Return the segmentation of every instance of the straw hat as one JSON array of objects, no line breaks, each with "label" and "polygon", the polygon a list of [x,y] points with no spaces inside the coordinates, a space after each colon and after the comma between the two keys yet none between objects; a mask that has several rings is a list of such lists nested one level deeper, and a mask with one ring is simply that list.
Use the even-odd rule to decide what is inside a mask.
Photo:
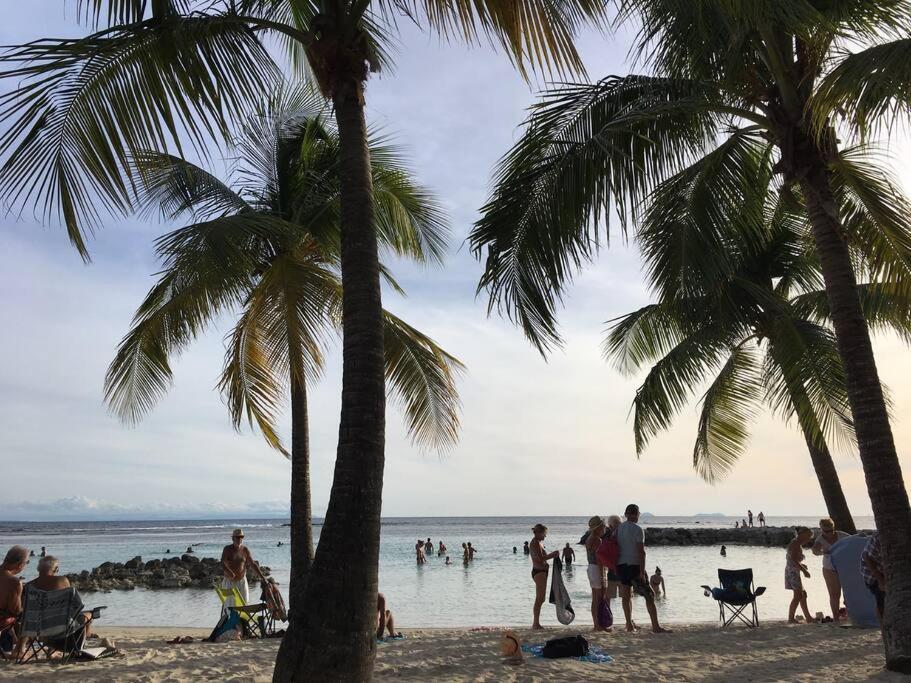
[{"label": "straw hat", "polygon": [[516,634],[511,630],[506,630],[503,634],[501,639],[500,648],[501,654],[505,657],[514,660],[522,661],[521,642]]},{"label": "straw hat", "polygon": [[605,524],[604,520],[600,516],[596,515],[589,519],[588,524],[589,530],[593,530]]}]

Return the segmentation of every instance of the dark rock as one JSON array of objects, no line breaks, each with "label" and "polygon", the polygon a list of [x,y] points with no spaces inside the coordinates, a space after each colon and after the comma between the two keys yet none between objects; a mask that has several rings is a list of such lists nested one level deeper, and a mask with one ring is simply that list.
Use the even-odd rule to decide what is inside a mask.
[{"label": "dark rock", "polygon": [[[125,563],[105,562],[91,570],[68,575],[71,585],[84,592],[122,590],[133,590],[137,587],[157,589],[175,589],[187,587],[209,589],[222,578],[222,567],[219,559],[186,554],[180,557],[175,556],[164,559],[154,559],[144,563],[138,555]],[[255,585],[259,577],[253,573],[252,568],[248,568],[248,581]],[[270,568],[266,566],[259,567],[267,577],[271,574]]]},{"label": "dark rock", "polygon": [[142,560],[141,556],[137,556],[123,564],[126,569],[142,569],[144,564]]}]

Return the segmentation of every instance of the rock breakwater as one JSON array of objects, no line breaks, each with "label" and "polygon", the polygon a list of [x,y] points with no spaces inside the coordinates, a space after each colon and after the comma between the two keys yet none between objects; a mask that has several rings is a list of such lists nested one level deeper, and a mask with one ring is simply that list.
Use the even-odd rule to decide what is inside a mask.
[{"label": "rock breakwater", "polygon": [[[219,559],[208,557],[200,558],[190,553],[163,559],[153,559],[145,563],[139,555],[124,563],[112,562],[105,562],[91,570],[66,575],[71,584],[81,592],[121,590],[131,590],[137,588],[164,589],[189,588],[211,588],[222,576],[222,568]],[[247,573],[248,581],[254,582],[259,579],[249,566]],[[271,572],[269,567],[259,565],[264,575],[269,576]]]},{"label": "rock breakwater", "polygon": [[[794,527],[763,527],[735,528],[677,528],[647,527],[645,531],[647,546],[688,546],[739,545],[777,547],[785,547],[794,537]],[[862,535],[870,532],[862,531]]]}]

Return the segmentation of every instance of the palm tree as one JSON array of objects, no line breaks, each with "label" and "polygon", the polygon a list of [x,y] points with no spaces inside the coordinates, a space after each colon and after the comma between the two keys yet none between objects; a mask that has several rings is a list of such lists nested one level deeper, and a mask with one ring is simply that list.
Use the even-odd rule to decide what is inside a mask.
[{"label": "palm tree", "polygon": [[[803,207],[785,197],[771,210],[764,210],[763,200],[773,195],[769,144],[743,138],[735,141],[726,159],[754,179],[747,195],[716,194],[721,175],[732,170],[728,164],[707,165],[698,175],[684,171],[667,180],[650,198],[638,235],[647,271],[658,301],[614,320],[604,344],[605,354],[626,374],[651,366],[633,401],[636,450],[641,455],[651,437],[667,426],[695,389],[707,379],[693,455],[693,466],[711,484],[725,476],[744,452],[749,436],[749,423],[763,402],[787,420],[795,418],[804,436],[830,517],[849,534],[856,531],[827,443],[834,438],[851,444],[853,435],[843,369],[830,328],[830,317]],[[907,340],[911,331],[911,299],[894,283],[868,283],[858,287],[864,312],[870,327],[895,330]],[[725,222],[704,220],[700,203],[704,197],[715,197],[713,209]],[[863,265],[863,254],[855,250],[855,262]]]},{"label": "palm tree", "polygon": [[[338,277],[339,211],[339,138],[328,121],[321,100],[301,92],[277,92],[248,123],[234,146],[236,189],[185,159],[155,152],[143,152],[134,161],[143,183],[142,202],[170,221],[189,214],[194,222],[157,240],[157,251],[166,266],[137,312],[133,326],[121,344],[105,378],[106,399],[114,412],[128,423],[136,423],[171,386],[170,360],[222,315],[240,309],[238,321],[230,335],[220,386],[237,429],[246,418],[257,425],[267,442],[292,460],[290,608],[300,608],[313,554],[309,460],[307,385],[316,380],[322,367],[325,335],[338,327],[342,285]],[[444,448],[456,441],[459,421],[454,373],[462,369],[460,362],[405,322],[384,310],[385,367],[390,387],[405,409],[413,438],[424,446]],[[430,193],[412,182],[393,148],[378,142],[371,144],[376,213],[382,244],[392,252],[421,261],[440,261],[445,247],[446,223]],[[276,419],[286,395],[290,394],[292,442],[289,454],[279,437]]]},{"label": "palm tree", "polygon": [[[310,72],[333,107],[339,135],[343,351],[342,408],[333,488],[307,588],[307,609],[300,622],[294,622],[280,647],[275,680],[312,680],[316,675],[344,680],[369,680],[376,646],[373,634],[383,476],[385,411],[383,322],[372,180],[364,108],[365,85],[370,74],[391,63],[386,47],[399,19],[419,22],[444,37],[476,42],[486,38],[503,49],[524,76],[529,66],[551,73],[581,72],[581,63],[573,44],[573,32],[585,20],[602,18],[605,6],[597,0],[218,0],[197,3],[184,0],[80,0],[79,17],[95,25],[93,34],[74,40],[39,40],[8,51],[3,59],[13,64],[3,75],[21,79],[21,85],[0,101],[0,117],[11,122],[0,142],[0,196],[14,207],[39,206],[47,216],[62,218],[77,249],[87,258],[84,232],[99,220],[99,210],[122,212],[133,208],[135,175],[128,167],[128,158],[140,150],[193,145],[203,153],[207,143],[229,131],[231,123],[249,112],[259,93],[272,87],[279,71],[259,38],[265,34],[283,40],[297,69]],[[357,527],[361,542],[355,551],[347,535]]]},{"label": "palm tree", "polygon": [[[723,157],[727,142],[745,136],[771,142],[775,169],[786,191],[801,195],[824,281],[863,468],[888,567],[889,594],[883,633],[888,668],[911,671],[911,514],[850,255],[851,241],[868,244],[876,277],[906,284],[911,265],[911,234],[907,202],[897,188],[867,163],[868,149],[855,159],[844,160],[834,126],[844,110],[850,130],[862,133],[909,110],[907,75],[911,16],[907,0],[796,0],[792,2],[730,2],[726,0],[618,0],[618,23],[635,22],[639,29],[633,51],[649,74],[606,78],[595,84],[570,85],[548,93],[532,111],[521,139],[502,161],[491,198],[470,239],[477,255],[487,251],[487,266],[479,286],[490,291],[491,304],[513,317],[542,352],[559,342],[554,310],[577,267],[592,257],[603,238],[603,224],[615,210],[622,226],[639,221],[642,201],[669,176],[684,168],[698,169]],[[730,175],[742,187],[753,179]]]}]

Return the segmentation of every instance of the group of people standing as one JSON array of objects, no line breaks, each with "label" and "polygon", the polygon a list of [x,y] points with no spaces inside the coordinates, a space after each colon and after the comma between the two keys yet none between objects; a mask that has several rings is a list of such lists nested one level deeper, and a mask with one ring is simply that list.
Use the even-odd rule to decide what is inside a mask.
[{"label": "group of people standing", "polygon": [[[801,609],[806,622],[818,621],[811,614],[807,605],[808,594],[803,585],[803,579],[811,576],[805,562],[804,547],[812,542],[811,551],[814,555],[822,556],[822,571],[828,594],[832,621],[836,622],[848,616],[841,606],[842,593],[841,580],[831,558],[832,548],[842,539],[849,536],[845,531],[837,530],[833,519],[824,518],[819,521],[820,532],[815,538],[812,530],[804,526],[797,527],[794,539],[789,544],[787,548],[785,571],[785,588],[792,591],[793,595],[789,608],[788,623],[797,623],[797,608]],[[878,531],[874,531],[867,543],[861,557],[861,575],[867,588],[876,600],[877,615],[881,623],[884,605],[885,585]]]},{"label": "group of people standing", "polygon": [[[638,523],[640,511],[637,505],[631,504],[626,507],[623,523],[617,515],[608,516],[607,521],[596,515],[589,520],[585,544],[588,578],[592,593],[591,611],[594,631],[610,630],[599,618],[602,602],[606,602],[609,611],[611,600],[620,594],[627,631],[639,630],[632,618],[632,591],[644,597],[653,632],[664,633],[669,632],[659,624],[655,602],[655,587],[662,591],[664,584],[659,568],[650,579],[646,570],[645,531]],[[531,577],[535,585],[532,629],[542,629],[540,622],[540,611],[545,599],[550,560],[559,557],[560,551],[547,552],[543,544],[548,532],[546,525],[538,524],[533,527],[533,537],[527,545],[532,561]],[[598,552],[605,543],[607,552]],[[571,558],[576,554],[570,549]],[[603,557],[609,558],[605,564]]]},{"label": "group of people standing", "polygon": [[[746,518],[743,518],[742,522],[735,522],[735,528],[752,528],[754,525],[754,516],[752,511],[748,509]],[[761,510],[757,517],[758,527],[766,527],[766,522],[764,514]]]},{"label": "group of people standing", "polygon": [[[435,547],[430,536],[426,540],[418,539],[415,546],[416,562],[418,566],[426,564],[428,556],[433,556]],[[462,542],[462,558],[463,562],[466,566],[473,561],[477,551],[471,542]],[[448,549],[442,539],[436,547],[438,557],[445,557],[445,565],[451,565],[452,563],[450,556],[446,554]]]}]

